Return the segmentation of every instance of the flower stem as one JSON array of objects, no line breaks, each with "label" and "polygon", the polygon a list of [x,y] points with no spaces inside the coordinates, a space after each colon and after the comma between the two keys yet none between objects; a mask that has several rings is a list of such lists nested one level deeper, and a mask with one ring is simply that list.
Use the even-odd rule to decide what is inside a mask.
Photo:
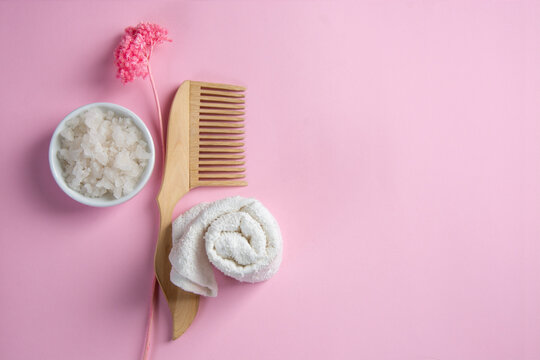
[{"label": "flower stem", "polygon": [[[157,288],[156,283],[156,278],[154,275],[152,279],[150,308],[148,314],[147,326],[142,357],[142,360],[148,360],[150,355],[153,331],[153,326],[154,310],[156,306],[156,302],[155,299],[157,295],[156,292]],[[147,69],[153,92],[157,111],[158,113],[160,135],[161,155],[161,170],[163,175],[164,170],[165,148],[165,138],[163,122],[160,104],[158,95],[150,66],[149,57],[148,58],[148,62]]]},{"label": "flower stem", "polygon": [[157,295],[156,292],[156,279],[153,275],[152,282],[151,298],[148,316],[146,333],[145,338],[143,352],[142,356],[142,360],[148,360],[150,355],[151,349],[151,345],[153,334],[153,325],[154,311],[156,304],[155,299]]},{"label": "flower stem", "polygon": [[162,172],[163,170],[165,154],[165,145],[164,136],[163,123],[161,109],[159,101],[158,94],[156,90],[155,84],[151,70],[150,63],[148,62],[147,68],[154,96],[154,98],[158,114],[160,134],[161,149],[162,159]]}]

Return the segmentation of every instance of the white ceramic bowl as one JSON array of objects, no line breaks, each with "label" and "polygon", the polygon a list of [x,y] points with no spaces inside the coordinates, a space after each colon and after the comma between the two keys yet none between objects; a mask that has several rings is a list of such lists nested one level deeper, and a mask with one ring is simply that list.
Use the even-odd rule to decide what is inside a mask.
[{"label": "white ceramic bowl", "polygon": [[[119,105],[108,103],[93,103],[81,107],[68,114],[60,123],[57,127],[52,137],[49,149],[49,161],[52,174],[56,182],[63,191],[73,199],[83,204],[96,207],[106,207],[120,204],[134,197],[145,185],[149,179],[153,170],[155,159],[155,150],[153,141],[150,132],[141,119],[133,112]],[[90,198],[72,189],[67,185],[62,173],[62,169],[60,161],[56,155],[60,147],[59,133],[65,128],[67,122],[81,113],[93,107],[98,107],[104,110],[111,110],[118,115],[131,118],[133,122],[141,131],[146,142],[147,142],[151,155],[146,168],[140,178],[138,183],[132,192],[118,199],[102,197],[103,198]]]}]

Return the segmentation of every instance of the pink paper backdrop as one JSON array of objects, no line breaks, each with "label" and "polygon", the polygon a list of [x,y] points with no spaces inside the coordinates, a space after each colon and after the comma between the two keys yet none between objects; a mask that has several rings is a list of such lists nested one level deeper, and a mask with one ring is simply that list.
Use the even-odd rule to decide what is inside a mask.
[{"label": "pink paper backdrop", "polygon": [[162,297],[159,304],[153,359],[467,359],[540,360],[540,2],[485,1],[291,2],[67,2],[1,2],[0,7],[1,81],[0,96],[2,100],[0,270],[0,359],[138,359],[143,341],[157,222],[155,198],[159,184],[158,171],[141,194],[126,204],[108,209],[89,208],[73,202],[57,188],[48,170],[47,149],[51,133],[64,115],[80,105],[98,101],[116,102],[133,110],[156,129],[150,83],[141,80],[123,87],[114,77],[111,54],[124,27],[146,19],[166,26],[175,42],[157,49],[152,64],[164,108],[168,109],[176,87],[185,79],[235,83],[248,86],[248,187],[239,189],[199,189],[186,196],[177,207],[177,214],[197,203],[237,194],[259,198],[279,220],[286,245],[282,269],[270,282],[254,285],[241,284],[219,275],[220,296],[202,300],[197,319],[187,333],[175,342],[168,341],[170,330],[168,311]]}]

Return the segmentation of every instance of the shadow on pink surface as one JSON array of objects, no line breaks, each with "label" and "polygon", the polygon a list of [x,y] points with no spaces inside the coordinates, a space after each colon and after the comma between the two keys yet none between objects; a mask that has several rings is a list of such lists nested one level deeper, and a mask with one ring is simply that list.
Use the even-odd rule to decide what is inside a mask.
[{"label": "shadow on pink surface", "polygon": [[92,57],[95,61],[91,62],[93,66],[85,73],[88,75],[88,82],[92,85],[99,89],[100,92],[107,95],[120,83],[120,80],[116,78],[115,68],[113,62],[113,53],[121,38],[120,34],[111,37],[110,42],[108,40],[101,51],[94,53]]},{"label": "shadow on pink surface", "polygon": [[49,166],[48,155],[50,140],[52,136],[52,132],[33,144],[29,150],[27,168],[28,174],[27,178],[29,182],[27,189],[34,194],[33,198],[43,207],[50,211],[61,213],[81,214],[96,213],[98,209],[94,208],[78,203],[70,198],[58,187],[53,177]]}]

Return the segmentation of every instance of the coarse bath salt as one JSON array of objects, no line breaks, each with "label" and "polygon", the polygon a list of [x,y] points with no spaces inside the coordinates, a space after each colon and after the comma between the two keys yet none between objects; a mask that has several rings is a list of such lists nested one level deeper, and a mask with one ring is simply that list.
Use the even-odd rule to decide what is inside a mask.
[{"label": "coarse bath salt", "polygon": [[123,117],[116,114],[112,111],[105,111],[96,107],[88,110],[67,122],[64,130],[60,132],[60,149],[57,154],[61,163],[64,177],[68,186],[74,190],[88,197],[111,197],[117,199],[130,193],[134,189],[146,167],[151,156],[146,142],[141,131],[129,117]]}]

